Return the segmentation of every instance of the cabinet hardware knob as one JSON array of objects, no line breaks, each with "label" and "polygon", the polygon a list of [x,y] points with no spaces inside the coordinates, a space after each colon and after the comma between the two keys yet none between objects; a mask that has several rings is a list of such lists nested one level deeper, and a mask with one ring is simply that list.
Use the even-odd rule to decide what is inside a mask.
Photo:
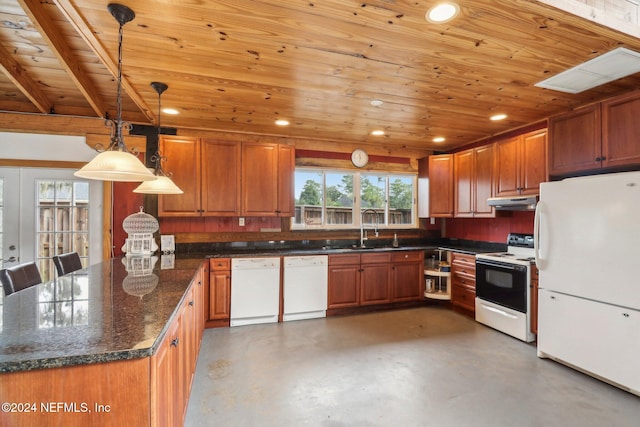
[{"label": "cabinet hardware knob", "polygon": [[177,337],[175,338],[171,341],[171,346],[176,347],[178,346],[179,342],[179,338]]},{"label": "cabinet hardware knob", "polygon": [[602,158],[600,157],[596,157],[595,160],[596,161],[598,162],[602,160]]},{"label": "cabinet hardware knob", "polygon": [[194,301],[190,301],[189,304],[189,306],[193,306],[194,305]]},{"label": "cabinet hardware knob", "polygon": [[602,156],[601,159],[602,161],[606,160],[606,156]]}]

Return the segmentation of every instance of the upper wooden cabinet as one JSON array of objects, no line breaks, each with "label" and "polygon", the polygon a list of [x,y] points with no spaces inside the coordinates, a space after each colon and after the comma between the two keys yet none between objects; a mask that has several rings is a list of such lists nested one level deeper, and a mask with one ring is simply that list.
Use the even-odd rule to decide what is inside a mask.
[{"label": "upper wooden cabinet", "polygon": [[600,104],[596,104],[561,115],[549,118],[548,122],[549,136],[549,175],[563,175],[579,171],[599,168],[601,161],[601,111]]},{"label": "upper wooden cabinet", "polygon": [[172,179],[185,193],[181,195],[159,195],[158,216],[169,216],[292,216],[294,211],[293,190],[293,177],[295,165],[294,148],[290,146],[268,143],[243,143],[184,137],[162,136],[160,142],[160,151],[167,159],[164,165],[165,170],[173,173]]},{"label": "upper wooden cabinet", "polygon": [[494,144],[484,146],[455,153],[454,158],[454,217],[495,217],[495,210],[487,204],[487,199],[493,196],[494,178]]},{"label": "upper wooden cabinet", "polygon": [[640,133],[640,90],[582,108],[549,119],[549,174],[559,176],[607,168],[611,169],[622,168],[634,165],[640,165],[640,145],[637,141],[637,137]]},{"label": "upper wooden cabinet", "polygon": [[445,154],[443,155],[435,155],[429,156],[429,217],[452,217],[454,212],[453,205],[453,154]]},{"label": "upper wooden cabinet", "polygon": [[539,194],[539,184],[548,180],[547,167],[547,129],[541,129],[506,139],[495,143],[496,186],[495,191],[495,196],[511,196]]},{"label": "upper wooden cabinet", "polygon": [[271,215],[292,216],[294,212],[293,189],[293,178],[295,163],[293,147],[289,146],[269,143],[242,143],[242,215],[251,216],[267,216]]}]

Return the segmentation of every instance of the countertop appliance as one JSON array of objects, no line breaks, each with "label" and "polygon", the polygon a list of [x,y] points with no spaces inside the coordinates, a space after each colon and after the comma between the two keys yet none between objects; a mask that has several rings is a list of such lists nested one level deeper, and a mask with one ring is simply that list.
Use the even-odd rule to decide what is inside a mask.
[{"label": "countertop appliance", "polygon": [[497,210],[528,211],[534,211],[538,200],[538,195],[528,195],[526,196],[513,196],[493,197],[487,199],[487,204],[493,207]]},{"label": "countertop appliance", "polygon": [[232,258],[230,323],[230,327],[246,325],[278,322],[280,298],[280,257],[258,257],[254,258]]},{"label": "countertop appliance", "polygon": [[539,271],[538,356],[551,358],[640,396],[640,290],[638,275],[640,235],[640,172],[622,172],[602,175],[566,179],[562,181],[541,184],[540,200],[535,215],[536,260]]},{"label": "countertop appliance", "polygon": [[507,252],[497,253],[486,253],[476,255],[476,283],[475,320],[526,342],[535,341],[535,336],[531,331],[530,321],[531,303],[530,293],[531,279],[531,265],[534,259],[534,242],[533,235],[510,233],[507,240],[508,247]]},{"label": "countertop appliance", "polygon": [[328,284],[328,255],[315,255],[313,256],[289,256],[283,257],[284,275],[283,296],[284,302],[283,321],[297,320],[315,318],[326,317]]}]

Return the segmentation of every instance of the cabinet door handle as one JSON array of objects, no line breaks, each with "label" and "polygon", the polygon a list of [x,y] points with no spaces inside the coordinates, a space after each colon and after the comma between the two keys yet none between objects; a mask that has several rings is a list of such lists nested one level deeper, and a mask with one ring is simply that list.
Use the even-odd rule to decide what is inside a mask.
[{"label": "cabinet door handle", "polygon": [[176,347],[178,346],[179,342],[179,337],[174,338],[171,342],[171,346]]},{"label": "cabinet door handle", "polygon": [[596,156],[595,161],[599,162],[602,161],[602,158],[600,157],[597,157]]},{"label": "cabinet door handle", "polygon": [[188,304],[189,306],[193,306],[194,305],[194,301],[190,301]]}]

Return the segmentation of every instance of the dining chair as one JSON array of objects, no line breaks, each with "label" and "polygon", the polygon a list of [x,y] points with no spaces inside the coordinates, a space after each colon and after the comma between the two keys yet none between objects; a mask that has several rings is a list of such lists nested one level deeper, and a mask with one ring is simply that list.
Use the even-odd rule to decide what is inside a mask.
[{"label": "dining chair", "polygon": [[53,261],[55,265],[57,272],[58,276],[60,276],[79,270],[83,268],[78,252],[71,252],[69,253],[63,254],[53,257]]},{"label": "dining chair", "polygon": [[2,283],[4,289],[5,297],[11,294],[38,284],[42,283],[41,275],[35,263],[31,262],[0,270],[0,280]]}]

